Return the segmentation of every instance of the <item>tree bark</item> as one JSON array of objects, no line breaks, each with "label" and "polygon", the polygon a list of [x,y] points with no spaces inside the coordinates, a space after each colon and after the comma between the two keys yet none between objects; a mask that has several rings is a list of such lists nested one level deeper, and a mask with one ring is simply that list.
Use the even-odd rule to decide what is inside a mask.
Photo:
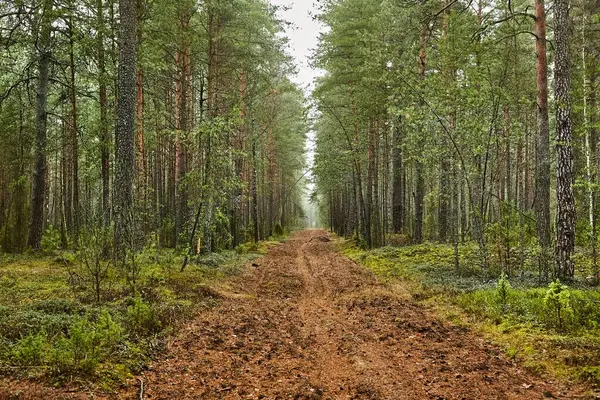
[{"label": "tree bark", "polygon": [[120,257],[124,254],[125,245],[131,241],[133,218],[133,173],[135,166],[135,128],[137,91],[136,82],[137,53],[136,48],[137,0],[119,0],[119,9],[120,13],[118,83],[117,120],[115,139],[116,152],[115,157],[115,176],[113,201],[115,224],[115,250]]},{"label": "tree bark", "polygon": [[187,194],[184,183],[187,172],[187,139],[190,127],[190,118],[191,82],[191,72],[190,49],[186,35],[188,35],[191,12],[185,10],[180,17],[182,33],[184,37],[181,50],[179,54],[179,75],[178,79],[179,85],[178,103],[176,108],[178,109],[178,132],[176,138],[176,180],[176,215],[175,222],[176,242],[177,244],[179,234],[184,232],[185,223],[188,217]]},{"label": "tree bark", "polygon": [[[413,234],[413,242],[417,244],[422,242],[423,238],[422,227],[423,229],[423,222],[424,206],[423,208],[425,190],[424,171],[424,167],[423,163],[419,158],[415,162],[415,176],[416,186],[414,199],[415,203],[415,222]],[[421,80],[424,81],[427,64],[426,49],[426,37],[429,27],[425,25],[421,29],[420,42],[419,65],[419,75]]]},{"label": "tree bark", "polygon": [[28,246],[35,250],[40,250],[44,221],[44,215],[47,165],[46,155],[47,139],[47,95],[49,80],[51,57],[50,43],[52,26],[53,0],[44,0],[42,12],[39,23],[39,37],[36,46],[38,53],[38,78],[36,100],[36,121],[35,154],[35,163],[33,177],[31,204],[31,218],[28,242]]},{"label": "tree bark", "polygon": [[571,112],[571,64],[569,46],[571,23],[569,16],[569,0],[555,0],[554,4],[555,14],[555,72],[556,122],[557,179],[557,217],[556,222],[557,244],[556,252],[557,258],[557,276],[564,280],[572,280],[574,276],[574,264],[571,258],[574,252],[575,236],[575,203],[572,189],[573,177],[572,125]]},{"label": "tree bark", "polygon": [[76,76],[74,50],[73,23],[72,18],[69,21],[70,46],[69,51],[71,87],[70,85],[71,115],[71,120],[69,128],[70,132],[72,165],[71,164],[72,182],[72,228],[73,240],[76,246],[79,239],[80,219],[79,184],[79,144],[78,133],[77,110],[77,101],[76,86],[75,78]]},{"label": "tree bark", "polygon": [[598,283],[598,250],[597,219],[597,193],[596,186],[598,171],[597,167],[594,162],[596,156],[597,138],[595,127],[596,124],[594,116],[596,107],[594,94],[596,89],[591,78],[594,74],[595,66],[588,70],[588,43],[586,26],[587,24],[587,10],[584,10],[582,25],[582,62],[583,84],[583,121],[585,136],[586,175],[588,187],[588,214],[591,246],[592,250],[592,270],[595,282]]},{"label": "tree bark", "polygon": [[110,226],[110,150],[110,133],[108,127],[108,121],[107,112],[108,108],[107,81],[105,61],[104,38],[104,15],[103,0],[97,0],[97,29],[98,33],[97,40],[98,64],[99,72],[98,76],[99,92],[100,122],[100,135],[99,135],[101,150],[102,199],[102,207],[101,209],[103,222],[105,227]]},{"label": "tree bark", "polygon": [[259,239],[259,231],[258,204],[258,200],[257,165],[257,151],[256,138],[254,138],[252,144],[252,190],[252,209],[253,231],[253,239],[254,243],[258,243]]}]

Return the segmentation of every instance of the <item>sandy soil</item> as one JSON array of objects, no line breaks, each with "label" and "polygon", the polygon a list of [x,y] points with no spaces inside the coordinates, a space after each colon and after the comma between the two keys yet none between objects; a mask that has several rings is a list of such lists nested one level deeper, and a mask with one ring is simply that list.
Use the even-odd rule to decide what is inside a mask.
[{"label": "sandy soil", "polygon": [[[168,353],[151,365],[144,375],[134,380],[129,388],[112,397],[123,399],[139,399],[143,381],[143,399],[505,399],[582,398],[579,389],[562,386],[533,377],[502,355],[499,350],[464,328],[449,325],[413,301],[401,285],[384,285],[358,265],[337,253],[323,231],[309,230],[295,234],[287,243],[276,247],[232,283],[236,293],[224,298],[220,306],[199,316],[186,327],[170,345]],[[91,398],[89,393],[57,392],[40,386],[28,386],[14,399],[63,398]],[[7,387],[0,384],[0,399],[10,399]]]}]

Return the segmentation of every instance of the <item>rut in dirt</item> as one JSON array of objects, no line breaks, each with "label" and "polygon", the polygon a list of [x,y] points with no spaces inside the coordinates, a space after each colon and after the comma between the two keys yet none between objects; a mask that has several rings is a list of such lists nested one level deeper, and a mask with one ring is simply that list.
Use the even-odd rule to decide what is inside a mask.
[{"label": "rut in dirt", "polygon": [[[198,317],[173,343],[167,356],[157,362],[144,374],[145,398],[161,399],[533,399],[554,396],[558,398],[579,397],[568,388],[555,386],[528,375],[514,363],[505,359],[498,350],[464,328],[443,323],[421,306],[415,304],[401,286],[384,285],[363,268],[336,252],[325,231],[307,230],[296,234],[286,243],[276,247],[234,281],[236,296],[230,296],[217,308]],[[136,398],[133,387],[126,397]]]}]

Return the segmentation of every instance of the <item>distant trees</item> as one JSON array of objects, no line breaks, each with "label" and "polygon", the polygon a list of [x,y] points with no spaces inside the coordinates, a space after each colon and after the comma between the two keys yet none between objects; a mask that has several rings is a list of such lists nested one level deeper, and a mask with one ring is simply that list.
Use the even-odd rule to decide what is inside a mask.
[{"label": "distant trees", "polygon": [[[314,92],[318,109],[316,165],[317,194],[323,217],[338,234],[355,237],[363,246],[374,247],[391,242],[416,243],[426,240],[457,243],[472,240],[478,244],[478,258],[485,273],[490,267],[508,274],[534,268],[542,280],[552,275],[571,280],[576,272],[573,259],[575,244],[596,250],[598,237],[595,230],[597,170],[597,88],[589,85],[597,77],[598,65],[589,53],[598,54],[598,39],[590,34],[598,27],[598,9],[582,3],[555,2],[548,23],[543,0],[510,2],[430,2],[419,6],[383,0],[328,1],[319,18],[328,27],[316,54],[317,64],[326,71]],[[549,96],[547,34],[555,45],[550,50],[555,75]],[[590,218],[575,213],[575,206],[589,204]],[[552,246],[556,249],[556,268],[551,269]],[[551,165],[556,165],[556,185],[552,185]],[[582,54],[582,67],[576,62],[574,54]],[[550,130],[556,128],[556,140],[551,142]],[[580,35],[573,35],[573,17]],[[556,159],[550,153],[551,144],[556,147]],[[555,218],[555,242],[550,221]],[[549,109],[555,110],[555,118],[549,119]],[[588,275],[586,260],[580,267]],[[587,225],[591,236],[580,230]]]},{"label": "distant trees", "polygon": [[12,252],[44,248],[44,238],[59,234],[63,248],[77,247],[79,232],[112,227],[117,246],[138,247],[154,236],[161,246],[185,248],[191,253],[216,251],[260,238],[303,224],[304,212],[301,206],[302,184],[293,184],[305,173],[304,144],[308,126],[303,94],[288,78],[294,68],[285,53],[285,39],[280,36],[282,25],[275,15],[276,10],[264,0],[245,0],[236,2],[179,0],[175,1],[97,0],[82,3],[64,0],[0,2],[0,124],[0,146],[4,156],[0,161],[0,242],[3,251]]}]

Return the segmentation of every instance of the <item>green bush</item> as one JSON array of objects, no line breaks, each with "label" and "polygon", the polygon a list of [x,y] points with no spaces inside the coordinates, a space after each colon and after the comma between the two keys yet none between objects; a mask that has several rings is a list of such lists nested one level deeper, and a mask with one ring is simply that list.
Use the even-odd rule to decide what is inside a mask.
[{"label": "green bush", "polygon": [[[0,279],[0,366],[9,368],[17,374],[33,372],[45,373],[57,383],[79,378],[102,383],[120,381],[132,371],[139,372],[153,356],[162,349],[164,336],[191,317],[193,311],[200,303],[205,306],[213,305],[219,296],[208,283],[239,271],[244,262],[255,258],[259,247],[250,243],[246,248],[255,252],[241,255],[233,251],[204,257],[205,265],[194,264],[183,273],[178,272],[180,264],[175,250],[160,250],[156,237],[144,252],[135,253],[137,297],[129,297],[132,274],[118,274],[114,264],[109,270],[110,276],[101,276],[108,284],[102,286],[101,302],[93,301],[90,280],[95,270],[86,270],[81,256],[84,251],[76,253],[62,252],[58,255],[41,259],[22,256],[0,255],[2,268]],[[95,244],[93,249],[87,244],[87,254],[92,267],[102,253],[102,246]],[[70,278],[70,287],[63,282],[68,274]]]},{"label": "green bush", "polygon": [[236,252],[239,254],[254,253],[258,251],[258,244],[250,241],[250,242],[245,243],[241,244],[237,247],[236,248]]},{"label": "green bush", "polygon": [[159,332],[161,329],[161,323],[154,309],[150,305],[146,303],[139,297],[135,297],[131,299],[131,305],[127,306],[126,318],[129,330],[135,334],[142,336]]},{"label": "green bush", "polygon": [[579,376],[581,380],[592,383],[597,385],[600,381],[600,367],[596,366],[586,366],[588,367],[583,367],[580,369]]},{"label": "green bush", "polygon": [[490,317],[495,318],[497,315],[497,306],[496,295],[494,291],[487,289],[489,290],[483,290],[466,293],[459,296],[457,300],[458,304],[467,312],[481,317]]},{"label": "green bush", "polygon": [[77,315],[72,315],[63,313],[51,314],[31,309],[19,311],[14,309],[7,308],[6,310],[0,310],[0,336],[13,341],[17,340],[29,335],[35,335],[42,330],[46,332],[48,336],[55,336],[67,331],[72,324],[81,317]]},{"label": "green bush", "polygon": [[47,343],[46,338],[46,334],[42,331],[35,335],[31,334],[19,340],[14,346],[11,353],[11,358],[14,363],[20,366],[30,366],[41,365],[43,361]]},{"label": "green bush", "polygon": [[579,327],[580,329],[592,331],[599,335],[600,331],[600,293],[596,291],[590,291],[572,290],[570,294],[570,301],[573,312],[573,327]]},{"label": "green bush", "polygon": [[550,283],[544,299],[544,303],[549,313],[549,320],[555,327],[562,331],[566,329],[570,320],[573,315],[573,309],[570,302],[570,293],[568,287],[564,285],[557,279],[556,281]]},{"label": "green bush", "polygon": [[60,231],[53,226],[50,226],[44,233],[42,236],[41,243],[42,249],[46,252],[50,253],[55,252],[61,249],[63,244],[61,239],[61,235]]},{"label": "green bush", "polygon": [[31,309],[37,311],[42,312],[48,314],[74,314],[83,312],[84,308],[78,303],[74,301],[68,299],[60,298],[54,298],[49,300],[39,301],[31,305]]},{"label": "green bush", "polygon": [[70,328],[68,337],[64,335],[57,340],[50,357],[50,364],[55,375],[61,375],[77,373],[85,375],[94,375],[100,363],[108,359],[116,350],[118,345],[123,339],[123,328],[115,322],[107,311],[103,311],[96,322],[92,322],[87,318],[81,319]]},{"label": "green bush", "polygon": [[511,292],[511,286],[507,276],[503,273],[497,283],[496,288],[498,299],[501,309],[503,315],[505,314],[508,306],[509,299]]},{"label": "green bush", "polygon": [[527,322],[532,323],[535,325],[540,325],[547,320],[547,312],[543,301],[545,294],[545,290],[542,288],[536,288],[534,289],[529,289],[513,290],[511,300],[511,306],[512,316],[521,322]]}]

